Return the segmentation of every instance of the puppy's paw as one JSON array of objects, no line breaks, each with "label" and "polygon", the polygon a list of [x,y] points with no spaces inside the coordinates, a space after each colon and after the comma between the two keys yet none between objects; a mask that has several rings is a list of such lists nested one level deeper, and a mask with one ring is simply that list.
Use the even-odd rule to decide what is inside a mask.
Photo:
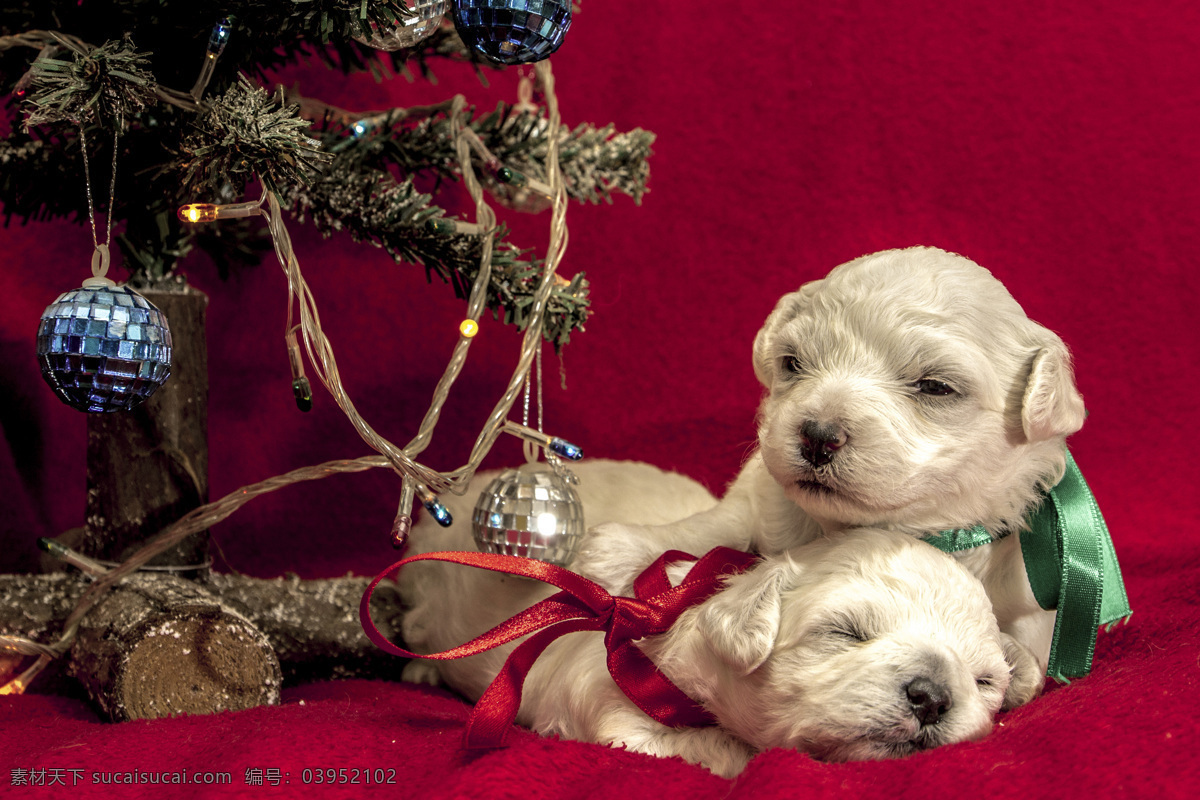
[{"label": "puppy's paw", "polygon": [[660,726],[652,732],[641,730],[613,740],[611,744],[619,746],[624,745],[627,749],[660,757],[678,756],[688,762],[702,766],[720,777],[733,778],[743,771],[754,752],[750,746],[718,728],[683,728],[673,729]]},{"label": "puppy's paw", "polygon": [[688,733],[693,735],[680,754],[686,760],[696,762],[722,778],[735,778],[744,770],[754,753],[752,748],[740,740],[723,733],[716,729],[689,729]]},{"label": "puppy's paw", "polygon": [[435,663],[422,659],[412,659],[406,663],[402,670],[401,679],[406,682],[436,686],[441,683],[440,674]]},{"label": "puppy's paw", "polygon": [[1002,710],[1009,710],[1030,702],[1041,692],[1045,677],[1034,654],[1010,635],[1001,633],[1005,658],[1010,667],[1011,679],[1003,701]]},{"label": "puppy's paw", "polygon": [[570,566],[572,570],[598,583],[608,591],[617,594],[629,594],[636,576],[652,563],[658,554],[657,543],[646,528],[615,523],[605,523],[588,530]]}]

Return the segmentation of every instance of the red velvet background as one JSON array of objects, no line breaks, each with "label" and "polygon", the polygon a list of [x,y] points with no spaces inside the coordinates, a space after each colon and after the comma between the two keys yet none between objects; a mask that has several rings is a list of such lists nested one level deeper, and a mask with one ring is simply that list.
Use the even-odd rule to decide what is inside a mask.
[{"label": "red velvet background", "polygon": [[[547,359],[546,428],[599,457],[641,459],[691,474],[720,492],[750,448],[759,390],[748,362],[752,336],[779,295],[855,256],[885,248],[927,243],[963,253],[994,271],[1033,317],[1059,332],[1071,347],[1091,417],[1071,445],[1108,518],[1135,612],[1131,624],[1101,635],[1093,674],[1002,717],[990,738],[893,762],[829,766],[792,752],[766,752],[734,783],[688,765],[517,732],[509,750],[466,755],[457,748],[467,706],[448,692],[385,682],[353,681],[286,688],[282,708],[109,726],[79,701],[36,695],[0,698],[0,786],[18,769],[85,769],[70,798],[113,792],[90,783],[93,771],[231,771],[234,786],[177,794],[275,796],[286,790],[245,785],[246,768],[279,768],[298,789],[304,768],[395,768],[402,796],[625,797],[925,797],[969,792],[981,796],[1194,796],[1200,712],[1200,544],[1197,540],[1193,418],[1198,350],[1196,237],[1200,168],[1194,133],[1200,129],[1200,13],[1195,4],[1166,0],[1138,8],[1122,2],[952,4],[925,1],[752,4],[586,2],[554,63],[564,118],[656,131],[650,193],[640,208],[621,197],[611,206],[570,208],[571,243],[562,273],[586,272],[593,285],[594,319],[564,352],[566,391],[558,388],[558,359]],[[58,403],[38,376],[33,341],[38,315],[55,296],[85,278],[91,241],[82,226],[39,224],[0,232],[0,416],[6,437],[0,449],[0,571],[35,569],[35,539],[81,524],[84,500],[84,416]],[[199,257],[188,263],[189,280],[209,293],[212,497],[295,467],[365,454],[365,448],[322,389],[308,416],[293,408],[283,342],[285,282],[273,260],[223,283]],[[414,432],[454,340],[463,305],[445,285],[427,286],[421,269],[392,263],[380,251],[291,226],[350,394],[366,418],[396,442]],[[310,577],[373,572],[394,557],[387,540],[399,488],[392,475],[381,472],[323,480],[258,500],[212,532],[231,569],[267,577],[291,571]],[[458,467],[512,369],[519,337],[510,327],[487,321],[425,459],[438,468]],[[514,95],[514,76],[500,76],[486,89],[452,67],[439,65],[439,86],[340,78],[319,66],[289,72],[307,92],[352,109],[419,104],[462,91],[482,107]],[[508,216],[518,243],[544,248],[546,217]],[[506,438],[487,464],[516,463],[520,448]],[[359,796],[362,785],[337,787],[330,794]],[[160,796],[146,785],[121,796]]]}]

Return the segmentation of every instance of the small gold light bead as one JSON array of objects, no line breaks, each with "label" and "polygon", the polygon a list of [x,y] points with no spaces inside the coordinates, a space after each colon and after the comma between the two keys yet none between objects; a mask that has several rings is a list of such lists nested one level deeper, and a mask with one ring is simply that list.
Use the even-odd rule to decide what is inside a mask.
[{"label": "small gold light bead", "polygon": [[217,206],[210,204],[190,204],[182,207],[178,210],[178,215],[181,221],[192,223],[216,221],[217,217]]}]

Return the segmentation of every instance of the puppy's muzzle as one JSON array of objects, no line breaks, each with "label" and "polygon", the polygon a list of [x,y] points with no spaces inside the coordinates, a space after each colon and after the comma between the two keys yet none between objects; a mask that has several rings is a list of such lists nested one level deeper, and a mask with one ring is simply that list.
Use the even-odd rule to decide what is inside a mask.
[{"label": "puppy's muzzle", "polygon": [[828,465],[834,458],[836,451],[846,444],[848,437],[845,431],[838,426],[813,420],[806,420],[800,427],[800,453],[803,459],[815,468]]},{"label": "puppy's muzzle", "polygon": [[937,724],[940,718],[948,712],[953,704],[951,692],[945,685],[925,677],[918,677],[904,687],[905,693],[913,714],[923,727]]}]

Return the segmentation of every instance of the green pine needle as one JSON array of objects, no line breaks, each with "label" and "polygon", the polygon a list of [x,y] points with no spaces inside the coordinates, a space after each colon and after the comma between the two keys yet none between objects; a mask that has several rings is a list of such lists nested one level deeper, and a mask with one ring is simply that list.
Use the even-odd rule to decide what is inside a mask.
[{"label": "green pine needle", "polygon": [[71,61],[47,56],[36,59],[32,68],[32,89],[28,102],[33,107],[26,120],[26,127],[68,121],[80,125],[97,125],[112,130],[120,130],[122,124],[156,101],[154,75],[148,70],[149,54],[137,52],[128,37],[91,49],[65,37],[59,37],[59,41],[73,56]]},{"label": "green pine needle", "polygon": [[243,77],[215,101],[196,119],[193,132],[181,142],[179,156],[183,184],[197,197],[211,197],[218,188],[227,183],[241,186],[257,175],[269,190],[277,192],[292,185],[309,183],[333,158],[322,150],[319,142],[307,136],[308,122],[300,118],[297,106],[285,105],[281,89],[274,98]]},{"label": "green pine needle", "polygon": [[[80,125],[86,126],[96,179],[102,183],[110,152],[100,132],[120,133],[118,191],[109,211],[124,227],[118,239],[135,280],[168,277],[189,249],[204,248],[224,270],[255,262],[269,245],[254,221],[230,221],[211,229],[182,225],[174,214],[180,204],[196,201],[229,202],[246,194],[249,182],[256,177],[327,236],[337,230],[386,250],[394,260],[416,264],[466,298],[478,273],[483,236],[434,234],[425,224],[447,214],[412,184],[436,186],[462,179],[446,113],[449,104],[370,115],[369,133],[352,129],[356,115],[303,99],[305,118],[319,120],[316,135],[283,96],[256,88],[243,74],[261,80],[278,67],[309,56],[345,73],[367,68],[381,78],[389,65],[394,72],[432,76],[427,61],[470,65],[487,84],[478,57],[446,26],[411,49],[387,53],[360,44],[376,28],[390,26],[412,14],[405,0],[239,0],[218,10],[236,18],[232,37],[202,101],[185,91],[199,66],[209,25],[219,12],[193,6],[162,15],[163,0],[132,0],[112,13],[98,13],[92,4],[50,0],[0,11],[0,83],[31,88],[26,129],[10,124],[8,137],[0,140],[0,204],[6,219],[86,218]],[[617,193],[639,201],[646,191],[653,133],[583,125],[560,129],[559,159],[568,195],[582,202],[609,201]],[[467,122],[500,162],[545,183],[548,123],[541,114],[520,113],[503,104]],[[493,251],[486,307],[506,322],[525,328],[543,270],[540,261],[507,241],[504,227],[491,232]],[[589,316],[588,282],[578,274],[570,282],[557,277],[546,310],[546,338],[560,348]],[[523,202],[473,153],[475,172],[501,203]],[[151,48],[156,80],[149,70],[149,54],[137,52],[124,32]],[[97,48],[75,37],[111,40]],[[14,54],[29,49],[39,51],[35,61]]]},{"label": "green pine needle", "polygon": [[[340,156],[326,174],[306,188],[294,187],[288,199],[300,221],[310,220],[326,237],[337,231],[348,233],[355,241],[368,242],[385,250],[396,262],[404,261],[424,267],[428,278],[438,277],[450,283],[459,297],[466,298],[478,273],[482,241],[480,236],[460,235],[446,236],[428,231],[426,221],[444,216],[444,211],[430,203],[430,196],[416,191],[410,180],[398,181],[385,170],[372,169],[349,155]],[[542,276],[542,264],[504,240],[504,229],[492,233],[494,241],[491,278],[485,305],[498,317],[523,329],[528,323],[528,310]],[[543,336],[557,347],[565,345],[574,330],[582,330],[590,311],[587,281],[579,274],[573,281],[556,286],[548,303]]]}]

